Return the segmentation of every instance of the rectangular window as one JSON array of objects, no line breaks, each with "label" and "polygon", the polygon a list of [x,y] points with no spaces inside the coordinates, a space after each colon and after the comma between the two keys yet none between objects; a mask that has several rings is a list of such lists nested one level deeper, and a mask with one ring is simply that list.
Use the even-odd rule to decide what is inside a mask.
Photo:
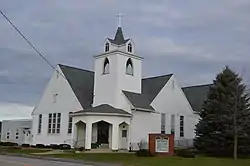
[{"label": "rectangular window", "polygon": [[175,115],[171,115],[171,121],[170,119],[171,123],[171,132],[172,134],[175,133]]},{"label": "rectangular window", "polygon": [[161,113],[161,133],[164,134],[165,134],[166,130],[165,132],[166,124],[166,114],[165,113]]},{"label": "rectangular window", "polygon": [[48,122],[48,133],[51,133],[52,131],[52,114],[50,112]]},{"label": "rectangular window", "polygon": [[60,128],[61,124],[60,126],[61,122],[61,113],[58,113],[57,116],[57,129],[56,129],[58,134],[59,132],[60,134]]},{"label": "rectangular window", "polygon": [[56,131],[56,113],[53,113],[52,127],[52,133],[55,133]]},{"label": "rectangular window", "polygon": [[9,139],[10,139],[10,132],[7,132],[7,134],[6,138]]},{"label": "rectangular window", "polygon": [[127,130],[122,130],[122,137],[125,138],[127,137]]},{"label": "rectangular window", "polygon": [[180,137],[184,137],[184,116],[180,116]]},{"label": "rectangular window", "polygon": [[38,134],[42,133],[41,132],[42,122],[42,114],[39,114],[38,125]]},{"label": "rectangular window", "polygon": [[69,117],[68,128],[68,133],[71,134],[72,132],[72,123],[73,119],[70,115]]},{"label": "rectangular window", "polygon": [[48,119],[48,132],[49,134],[54,133],[52,134],[59,133],[60,133],[61,119],[61,113],[50,113]]}]

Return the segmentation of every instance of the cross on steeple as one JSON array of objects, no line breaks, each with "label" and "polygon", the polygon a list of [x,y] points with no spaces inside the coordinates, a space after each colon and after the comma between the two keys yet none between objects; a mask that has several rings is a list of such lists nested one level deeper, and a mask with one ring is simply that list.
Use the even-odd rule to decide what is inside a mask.
[{"label": "cross on steeple", "polygon": [[118,27],[122,27],[122,19],[123,15],[120,13],[117,14],[118,22]]}]

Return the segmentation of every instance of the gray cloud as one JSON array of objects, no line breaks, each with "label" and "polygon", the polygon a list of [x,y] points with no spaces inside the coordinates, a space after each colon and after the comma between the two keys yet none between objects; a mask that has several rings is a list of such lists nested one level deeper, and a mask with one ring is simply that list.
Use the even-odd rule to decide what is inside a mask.
[{"label": "gray cloud", "polygon": [[[242,68],[246,67],[245,79],[250,82],[249,54],[250,50],[250,4],[249,0],[225,0],[217,1],[193,0],[187,1],[159,0],[155,1],[145,0],[131,0],[125,1],[111,0],[107,1],[99,0],[75,0],[71,1],[65,0],[28,0],[24,1],[14,0],[1,0],[0,7],[19,28],[53,64],[62,63],[92,70],[93,66],[93,56],[103,51],[104,38],[114,36],[116,28],[116,14],[120,11],[124,14],[123,27],[125,36],[130,37],[135,41],[137,53],[145,58],[143,66],[143,76],[175,73],[181,85],[210,83],[215,76],[228,63],[235,70],[240,72]],[[0,18],[0,101],[30,105],[37,103],[52,73],[50,68],[19,36],[1,16]]]}]

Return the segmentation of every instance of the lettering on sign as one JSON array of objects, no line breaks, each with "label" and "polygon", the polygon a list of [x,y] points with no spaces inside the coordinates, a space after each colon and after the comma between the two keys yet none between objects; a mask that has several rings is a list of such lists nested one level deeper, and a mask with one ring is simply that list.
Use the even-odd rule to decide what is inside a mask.
[{"label": "lettering on sign", "polygon": [[157,137],[155,143],[156,144],[155,147],[156,148],[155,151],[159,153],[168,153],[169,151],[169,138],[163,137]]}]

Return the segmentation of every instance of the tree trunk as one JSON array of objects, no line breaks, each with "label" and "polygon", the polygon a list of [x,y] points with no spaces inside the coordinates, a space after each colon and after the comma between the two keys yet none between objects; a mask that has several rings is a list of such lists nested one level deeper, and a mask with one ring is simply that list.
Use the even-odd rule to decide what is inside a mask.
[{"label": "tree trunk", "polygon": [[234,139],[234,158],[235,162],[237,159],[237,155],[238,151],[237,153],[238,145],[238,134],[237,130],[235,130]]},{"label": "tree trunk", "polygon": [[237,117],[238,109],[237,111],[238,107],[237,108],[238,104],[238,87],[237,85],[236,92],[236,98],[234,112],[234,118],[233,116],[234,124],[234,160],[237,161],[237,156],[238,150],[237,152],[238,146],[238,132],[237,121]]}]

